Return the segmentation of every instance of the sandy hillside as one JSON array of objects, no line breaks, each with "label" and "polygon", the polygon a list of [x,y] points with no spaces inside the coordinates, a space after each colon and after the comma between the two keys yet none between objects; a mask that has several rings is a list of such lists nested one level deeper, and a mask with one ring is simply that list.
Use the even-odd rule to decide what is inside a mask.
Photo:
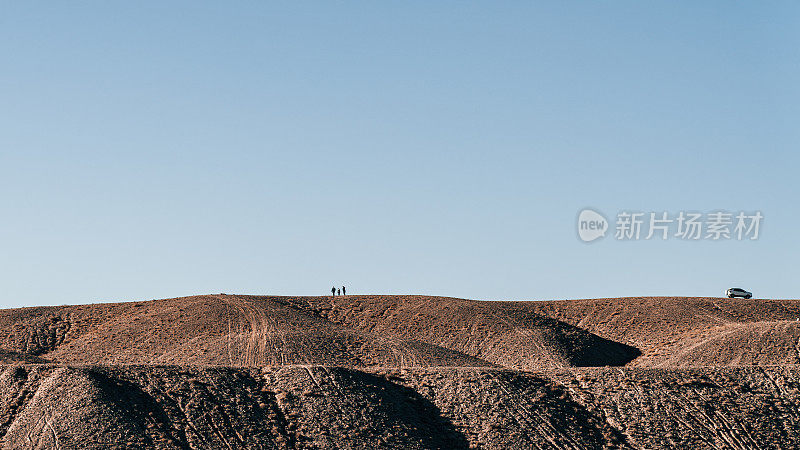
[{"label": "sandy hillside", "polygon": [[0,310],[0,435],[5,448],[147,447],[180,448],[790,448],[800,446],[800,321],[800,300],[735,300],[716,298],[636,298],[533,302],[489,302],[421,296],[278,297],[209,295],[142,302]]}]

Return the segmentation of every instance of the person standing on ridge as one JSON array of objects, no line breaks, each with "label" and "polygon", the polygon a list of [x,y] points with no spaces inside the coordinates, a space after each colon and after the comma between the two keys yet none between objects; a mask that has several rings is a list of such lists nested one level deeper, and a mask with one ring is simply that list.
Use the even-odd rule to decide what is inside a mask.
[{"label": "person standing on ridge", "polygon": [[336,288],[334,287],[332,287],[331,292],[332,292],[332,296],[334,296],[335,298],[336,292]]},{"label": "person standing on ridge", "polygon": [[338,295],[341,295],[341,289],[338,290]]},{"label": "person standing on ridge", "polygon": [[346,290],[345,286],[342,286],[341,290],[342,294],[342,295],[346,295]]}]

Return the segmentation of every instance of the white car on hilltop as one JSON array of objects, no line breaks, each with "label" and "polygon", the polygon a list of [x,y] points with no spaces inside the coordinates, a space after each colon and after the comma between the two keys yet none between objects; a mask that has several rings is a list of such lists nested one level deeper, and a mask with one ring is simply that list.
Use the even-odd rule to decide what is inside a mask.
[{"label": "white car on hilltop", "polygon": [[736,298],[736,297],[748,299],[752,298],[752,293],[740,288],[734,288],[730,288],[725,291],[726,296],[729,298]]}]

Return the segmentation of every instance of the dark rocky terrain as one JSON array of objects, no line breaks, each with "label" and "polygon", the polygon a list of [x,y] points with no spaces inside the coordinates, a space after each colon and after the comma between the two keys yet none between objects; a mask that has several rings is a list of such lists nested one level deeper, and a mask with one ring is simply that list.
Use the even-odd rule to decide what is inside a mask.
[{"label": "dark rocky terrain", "polygon": [[716,298],[636,298],[533,302],[489,302],[415,296],[274,297],[213,295],[141,302],[0,310],[0,435],[5,448],[575,448],[797,448],[800,444],[800,300],[735,300]]}]

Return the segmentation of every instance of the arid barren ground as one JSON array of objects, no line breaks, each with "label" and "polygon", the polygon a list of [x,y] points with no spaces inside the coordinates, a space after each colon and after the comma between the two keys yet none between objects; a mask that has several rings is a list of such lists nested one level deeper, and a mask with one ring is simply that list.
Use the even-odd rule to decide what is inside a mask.
[{"label": "arid barren ground", "polygon": [[714,298],[631,298],[533,302],[488,302],[421,296],[269,297],[228,295],[210,295],[141,302],[0,310],[0,435],[6,448],[148,447],[169,448],[664,448],[798,448],[800,438],[800,300],[750,300]]}]

